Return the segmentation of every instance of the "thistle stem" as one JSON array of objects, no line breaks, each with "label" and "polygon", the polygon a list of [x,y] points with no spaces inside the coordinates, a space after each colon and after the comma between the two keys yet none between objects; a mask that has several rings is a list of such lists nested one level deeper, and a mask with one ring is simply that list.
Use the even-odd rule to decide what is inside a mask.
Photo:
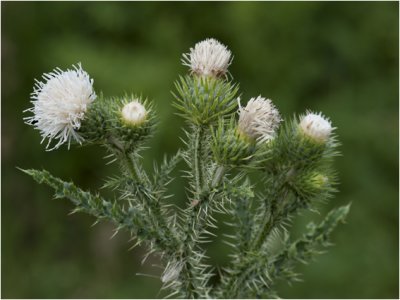
[{"label": "thistle stem", "polygon": [[195,174],[196,196],[199,197],[201,193],[202,185],[202,164],[201,157],[202,147],[202,143],[204,132],[204,128],[201,126],[199,126],[195,128],[194,146],[194,170]]},{"label": "thistle stem", "polygon": [[265,220],[262,225],[254,244],[253,249],[257,249],[261,248],[261,247],[266,239],[266,238],[271,231],[273,227],[272,225],[273,225],[274,220],[272,212],[270,212],[270,214],[268,218],[265,218]]},{"label": "thistle stem", "polygon": [[125,160],[132,177],[138,182],[142,182],[141,173],[134,158],[130,154],[124,153],[124,158]]},{"label": "thistle stem", "polygon": [[[186,257],[192,257],[198,241],[198,237],[201,233],[202,229],[207,225],[211,211],[206,208],[214,200],[211,191],[220,184],[226,170],[224,166],[220,166],[216,169],[213,177],[206,183],[202,182],[206,179],[204,172],[204,165],[208,162],[202,160],[202,151],[203,151],[205,128],[200,126],[194,128],[193,146],[194,154],[194,162],[193,166],[195,187],[194,196],[197,201],[193,203],[192,207],[187,219],[185,237],[183,244],[185,248],[184,251]],[[196,286],[199,285],[204,285],[201,283],[197,283],[199,275],[195,273],[198,271],[190,259],[185,262],[185,266],[182,272],[183,281],[184,283],[182,293],[186,298],[201,297],[205,297],[199,290],[204,286]]]},{"label": "thistle stem", "polygon": [[[266,214],[269,214],[269,218],[265,217],[263,222],[258,230],[255,235],[254,242],[249,245],[247,251],[257,252],[261,248],[271,231],[279,222],[281,216],[277,208],[277,204],[284,202],[288,194],[288,190],[282,185],[277,187],[276,191],[278,194],[271,202],[269,211],[266,211]],[[228,280],[225,284],[221,286],[221,291],[224,295],[222,296],[225,298],[237,298],[240,289],[234,287],[241,286],[246,279],[246,278],[251,271],[252,265],[251,263],[246,263],[244,265],[239,263],[239,266],[235,266],[238,274],[241,274],[237,278],[230,276]]]},{"label": "thistle stem", "polygon": [[252,248],[252,250],[258,250],[262,246],[272,229],[277,226],[280,221],[281,217],[280,210],[277,209],[277,203],[283,203],[288,195],[288,190],[283,186],[278,194],[279,196],[271,203],[269,212],[268,212],[270,217],[266,218],[256,236],[256,238]]},{"label": "thistle stem", "polygon": [[217,169],[214,175],[214,176],[211,187],[213,188],[217,186],[218,186],[222,179],[225,173],[226,169],[226,167],[222,165],[219,165]]}]

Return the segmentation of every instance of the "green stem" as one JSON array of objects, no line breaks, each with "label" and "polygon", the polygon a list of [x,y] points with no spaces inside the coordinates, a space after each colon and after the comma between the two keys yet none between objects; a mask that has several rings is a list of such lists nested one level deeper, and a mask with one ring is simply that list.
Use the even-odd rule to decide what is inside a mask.
[{"label": "green stem", "polygon": [[214,177],[212,183],[211,188],[217,187],[221,181],[224,175],[226,170],[225,166],[221,165],[219,165],[214,175]]},{"label": "green stem", "polygon": [[[213,199],[212,190],[219,185],[225,173],[225,166],[219,166],[215,171],[213,178],[207,183],[204,182],[205,179],[204,168],[208,161],[203,161],[202,157],[205,129],[204,127],[199,126],[195,128],[194,140],[192,144],[194,149],[194,163],[193,165],[195,189],[194,194],[194,201],[188,213],[188,217],[186,223],[186,227],[185,238],[183,242],[184,248],[183,253],[186,258],[185,266],[181,275],[183,284],[181,288],[185,289],[181,293],[187,298],[191,298],[204,297],[199,290],[196,282],[201,274],[196,274],[198,268],[195,268],[192,264],[191,258],[194,254],[193,252],[198,242],[197,237],[201,234],[201,230],[207,225],[208,218],[208,214],[211,214],[211,210],[206,209]],[[202,284],[201,281],[197,284]]]},{"label": "green stem", "polygon": [[270,205],[269,212],[267,210],[265,215],[269,214],[268,218],[265,217],[263,223],[260,228],[260,229],[256,235],[255,240],[250,250],[257,250],[261,248],[267,237],[274,227],[276,227],[279,222],[281,218],[280,210],[278,208],[278,204],[284,203],[287,196],[289,192],[285,185],[281,185],[277,190],[277,196],[272,201]]},{"label": "green stem", "polygon": [[202,145],[204,133],[204,128],[201,126],[199,126],[195,128],[194,146],[194,165],[195,179],[196,193],[196,197],[199,198],[202,188],[202,169],[203,171],[202,164],[203,163],[201,160]]},{"label": "green stem", "polygon": [[[150,197],[146,194],[140,193],[144,207],[146,208],[147,214],[147,218],[151,223],[153,227],[158,229],[155,231],[154,242],[159,243],[163,243],[170,246],[168,247],[164,247],[164,251],[171,253],[175,251],[178,247],[179,242],[176,235],[167,224],[164,216],[159,205],[158,201],[154,201],[155,198]],[[127,168],[130,175],[133,180],[142,185],[152,194],[158,194],[151,187],[149,179],[146,173],[142,171],[136,156],[135,153],[131,153],[127,152],[122,144],[112,136],[108,137],[108,141],[114,150],[123,162],[123,166]]]},{"label": "green stem", "polygon": [[127,153],[123,153],[123,157],[133,179],[138,182],[143,182],[143,181],[140,170],[135,160],[132,156],[132,155]]},{"label": "green stem", "polygon": [[266,239],[266,238],[271,231],[273,227],[273,221],[274,221],[272,213],[270,213],[270,216],[264,220],[263,224],[258,234],[258,238],[256,238],[253,248],[254,250],[261,248],[261,247]]},{"label": "green stem", "polygon": [[[265,241],[267,237],[275,226],[279,223],[282,217],[278,208],[278,204],[284,202],[287,196],[289,191],[285,188],[284,183],[275,189],[277,195],[272,201],[270,205],[269,212],[267,210],[265,214],[269,214],[268,218],[265,217],[264,220],[255,236],[254,242],[249,245],[248,251],[251,251],[255,253],[261,248]],[[239,263],[236,267],[239,275],[238,278],[232,276],[228,279],[227,283],[220,287],[224,298],[237,298],[237,293],[241,290],[234,287],[242,286],[243,282],[245,281],[253,266],[252,263],[248,263],[244,264]]]}]

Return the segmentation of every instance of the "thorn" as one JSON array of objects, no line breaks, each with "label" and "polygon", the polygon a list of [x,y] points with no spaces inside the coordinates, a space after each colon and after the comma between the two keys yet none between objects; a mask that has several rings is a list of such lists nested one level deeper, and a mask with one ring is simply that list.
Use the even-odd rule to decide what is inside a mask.
[{"label": "thorn", "polygon": [[100,221],[101,220],[97,220],[90,226],[93,227],[99,223]]},{"label": "thorn", "polygon": [[118,234],[119,230],[118,228],[116,229],[115,230],[114,234],[110,237],[110,241],[112,239]]},{"label": "thorn", "polygon": [[159,276],[151,275],[152,274],[139,273],[134,274],[137,276],[142,276],[152,278],[159,279]]}]

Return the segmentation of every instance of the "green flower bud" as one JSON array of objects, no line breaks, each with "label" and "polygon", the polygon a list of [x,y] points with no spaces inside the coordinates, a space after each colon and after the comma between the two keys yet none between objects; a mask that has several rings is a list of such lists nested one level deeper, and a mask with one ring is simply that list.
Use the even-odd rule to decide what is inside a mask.
[{"label": "green flower bud", "polygon": [[208,125],[214,123],[220,118],[232,112],[237,107],[236,96],[238,90],[237,86],[218,78],[212,77],[196,77],[186,76],[181,78],[175,85],[177,90],[177,95],[174,95],[177,101],[173,104],[180,112],[179,114],[191,123],[198,125]]},{"label": "green flower bud", "polygon": [[238,130],[235,120],[232,117],[226,125],[223,120],[220,120],[219,124],[216,130],[212,132],[212,144],[211,146],[215,161],[221,165],[230,166],[242,166],[248,164],[255,153],[256,145],[253,141],[250,140]]},{"label": "green flower bud", "polygon": [[103,97],[101,94],[96,101],[89,107],[87,111],[84,119],[79,129],[79,133],[84,139],[85,143],[99,143],[104,142],[107,138],[110,126],[109,123],[111,117],[110,110],[110,100]]},{"label": "green flower bud", "polygon": [[319,164],[324,160],[329,159],[337,154],[335,149],[338,144],[332,134],[333,128],[327,120],[320,115],[309,113],[307,115],[293,118],[284,124],[277,137],[271,142],[272,158],[265,167],[269,169],[272,168],[276,170],[285,169],[285,166],[290,165],[298,169],[305,169]]},{"label": "green flower bud", "polygon": [[301,173],[294,177],[290,182],[291,185],[297,195],[305,199],[313,198],[322,194],[328,193],[334,191],[333,185],[335,184],[335,179],[333,175],[325,174],[319,171],[308,171],[310,172]]}]

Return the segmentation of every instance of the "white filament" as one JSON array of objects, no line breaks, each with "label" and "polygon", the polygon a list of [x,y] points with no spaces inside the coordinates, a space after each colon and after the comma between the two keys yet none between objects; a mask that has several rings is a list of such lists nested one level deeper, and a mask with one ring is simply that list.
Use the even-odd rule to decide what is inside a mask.
[{"label": "white filament", "polygon": [[212,39],[207,39],[196,44],[194,48],[190,48],[190,52],[183,54],[182,63],[190,68],[192,72],[198,75],[211,76],[219,76],[227,74],[228,66],[232,63],[231,55],[231,51],[227,49],[227,47],[216,40],[211,38]]},{"label": "white filament", "polygon": [[323,142],[327,141],[333,129],[330,121],[326,118],[321,113],[315,114],[317,113],[308,112],[307,115],[302,118],[299,125],[302,130],[304,134],[315,140]]},{"label": "white filament", "polygon": [[252,139],[257,140],[261,142],[266,142],[274,138],[277,129],[281,120],[279,112],[273,104],[271,100],[259,96],[256,98],[251,98],[244,109],[241,105],[239,100],[239,122],[238,127],[241,133],[245,134]]},{"label": "white filament", "polygon": [[93,80],[89,76],[82,68],[79,63],[73,70],[62,71],[59,67],[49,73],[43,74],[44,82],[36,80],[33,93],[31,95],[33,107],[25,111],[33,112],[33,116],[25,118],[26,123],[32,125],[41,132],[42,137],[42,143],[47,137],[49,140],[46,148],[49,148],[51,141],[54,139],[58,140],[57,144],[50,150],[60,147],[63,143],[68,142],[68,148],[72,139],[76,140],[77,142],[81,143],[83,138],[75,131],[81,127],[81,122],[89,105],[95,100],[96,95],[93,89]]}]

